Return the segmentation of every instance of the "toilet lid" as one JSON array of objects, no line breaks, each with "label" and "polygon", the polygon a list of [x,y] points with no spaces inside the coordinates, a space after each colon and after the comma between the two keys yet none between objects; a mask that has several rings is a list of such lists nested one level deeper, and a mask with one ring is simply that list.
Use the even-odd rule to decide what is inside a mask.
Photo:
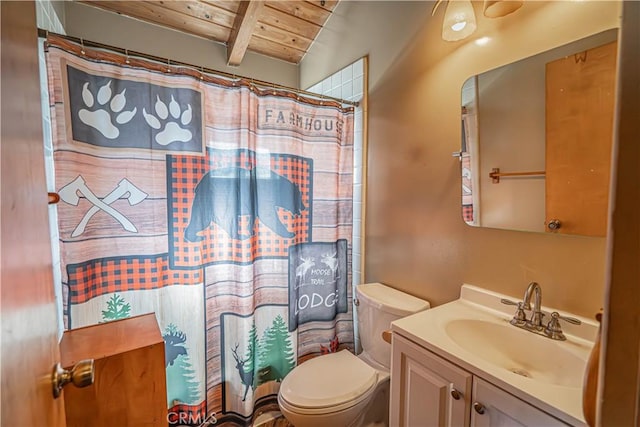
[{"label": "toilet lid", "polygon": [[355,400],[359,401],[370,390],[375,386],[377,379],[377,371],[371,367],[347,350],[343,350],[336,353],[320,356],[305,362],[298,366],[285,377],[281,384],[280,395],[288,403],[298,408],[317,409],[337,406]]}]

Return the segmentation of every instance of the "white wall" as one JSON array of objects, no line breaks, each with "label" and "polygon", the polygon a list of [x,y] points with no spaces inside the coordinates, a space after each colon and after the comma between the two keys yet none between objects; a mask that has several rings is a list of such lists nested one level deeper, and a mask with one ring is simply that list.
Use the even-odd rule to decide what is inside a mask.
[{"label": "white wall", "polygon": [[65,34],[64,24],[65,20],[64,11],[64,5],[58,1],[53,2],[48,0],[35,0],[36,12],[36,17],[37,27],[61,34]]},{"label": "white wall", "polygon": [[416,34],[424,23],[425,17],[431,10],[433,2],[425,1],[350,1],[346,0],[339,3],[300,64],[300,87],[309,87],[362,57],[369,55],[369,88],[374,89],[386,70],[387,66],[395,61],[403,52],[404,48]]},{"label": "white wall", "polygon": [[137,20],[76,2],[65,2],[65,12],[66,30],[68,35],[116,47],[135,51],[228,73],[298,88],[298,66],[248,51],[239,67],[230,67],[226,65],[226,47],[222,44]]}]

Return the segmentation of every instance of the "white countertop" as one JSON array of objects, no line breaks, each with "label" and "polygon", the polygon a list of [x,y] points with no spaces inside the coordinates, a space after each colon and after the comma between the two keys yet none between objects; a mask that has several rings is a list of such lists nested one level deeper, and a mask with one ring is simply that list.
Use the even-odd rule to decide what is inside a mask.
[{"label": "white countertop", "polygon": [[[559,311],[561,315],[575,317],[582,321],[582,325],[572,325],[561,321],[563,331],[567,337],[567,341],[556,341],[513,326],[508,323],[515,311],[515,307],[501,304],[499,299],[504,298],[515,301],[519,299],[466,284],[462,286],[460,299],[392,322],[392,331],[399,334],[508,392],[571,425],[585,426],[582,408],[582,378],[571,379],[572,386],[554,384],[521,376],[497,364],[492,363],[460,345],[447,334],[447,325],[456,320],[471,320],[498,324],[498,329],[504,325],[518,332],[507,331],[512,335],[518,333],[529,334],[525,338],[528,346],[539,346],[544,349],[554,345],[561,346],[561,351],[571,353],[579,364],[583,362],[585,367],[595,340],[598,325],[595,321],[543,306],[543,312]],[[573,373],[577,372],[583,375],[585,369],[581,366],[574,366]],[[550,317],[545,316],[545,321]]]}]

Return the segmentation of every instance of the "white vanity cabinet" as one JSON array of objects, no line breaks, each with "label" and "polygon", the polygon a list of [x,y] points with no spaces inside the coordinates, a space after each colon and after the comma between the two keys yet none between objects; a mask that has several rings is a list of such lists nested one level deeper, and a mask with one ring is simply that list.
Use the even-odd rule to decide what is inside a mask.
[{"label": "white vanity cabinet", "polygon": [[425,427],[500,426],[543,426],[547,427],[568,425],[557,419],[433,353],[398,334],[394,332],[392,344],[390,422],[390,427]]},{"label": "white vanity cabinet", "polygon": [[474,427],[505,426],[515,427],[520,426],[551,427],[568,425],[535,407],[474,375],[473,382],[471,420],[470,425]]},{"label": "white vanity cabinet", "polygon": [[415,427],[421,426],[456,427],[469,425],[472,383],[472,375],[401,336],[394,333],[392,342],[390,426]]}]

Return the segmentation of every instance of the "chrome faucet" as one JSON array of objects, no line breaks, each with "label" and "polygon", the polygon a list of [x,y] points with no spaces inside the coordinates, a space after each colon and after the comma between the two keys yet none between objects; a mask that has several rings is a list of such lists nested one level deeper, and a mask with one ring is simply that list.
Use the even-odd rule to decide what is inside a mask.
[{"label": "chrome faucet", "polygon": [[[530,282],[526,290],[522,302],[514,302],[507,299],[500,299],[503,304],[518,306],[516,312],[509,323],[515,326],[555,340],[566,340],[559,323],[560,319],[573,324],[577,325],[581,324],[580,320],[574,318],[562,316],[557,312],[551,313],[551,319],[545,327],[542,321],[545,314],[541,310],[542,291],[540,285],[536,282]],[[525,310],[531,311],[531,316],[527,320]],[[531,300],[533,296],[533,308],[531,305]]]},{"label": "chrome faucet", "polygon": [[[532,311],[530,319],[526,323],[529,328],[533,328],[540,331],[543,328],[542,321],[544,314],[541,310],[542,291],[540,285],[536,282],[531,282],[526,289],[523,300],[523,309]],[[531,298],[533,294],[534,302],[533,309],[531,306]]]}]

